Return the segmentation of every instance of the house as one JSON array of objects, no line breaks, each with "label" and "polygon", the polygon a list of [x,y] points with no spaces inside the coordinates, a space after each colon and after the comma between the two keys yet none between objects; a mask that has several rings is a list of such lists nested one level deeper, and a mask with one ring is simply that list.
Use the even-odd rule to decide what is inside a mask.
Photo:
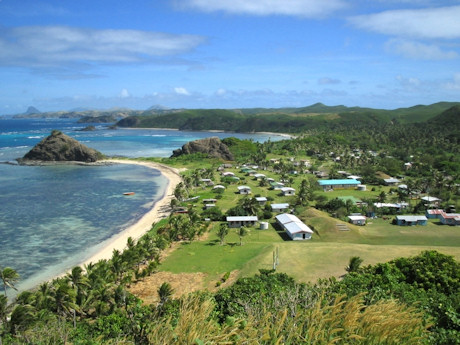
[{"label": "house", "polygon": [[355,189],[359,184],[360,186],[361,182],[357,180],[353,179],[347,179],[349,178],[345,179],[336,179],[322,180],[318,180],[319,185],[323,188],[324,191],[336,189]]},{"label": "house", "polygon": [[366,217],[361,215],[352,215],[348,216],[349,223],[356,225],[365,225],[366,223]]},{"label": "house", "polygon": [[443,212],[441,215],[440,219],[442,224],[447,225],[453,225],[457,226],[460,225],[460,214],[456,213],[449,213]]},{"label": "house", "polygon": [[282,190],[280,189],[284,187],[284,184],[280,182],[270,181],[269,183],[271,187],[271,189],[276,190]]},{"label": "house", "polygon": [[387,179],[383,179],[386,185],[389,186],[393,186],[399,184],[401,181],[395,178],[389,178]]},{"label": "house", "polygon": [[238,186],[237,189],[238,187],[239,194],[243,194],[246,195],[251,194],[251,188],[247,186]]},{"label": "house", "polygon": [[430,209],[426,211],[426,217],[429,219],[440,219],[440,222],[445,225],[453,225],[457,226],[460,225],[460,214],[456,213],[448,213],[443,210],[439,209]]},{"label": "house", "polygon": [[292,240],[306,240],[311,239],[313,232],[310,228],[294,215],[285,213],[276,216],[276,221]]},{"label": "house", "polygon": [[232,177],[236,175],[232,172],[222,172],[221,175],[225,177]]},{"label": "house", "polygon": [[213,186],[214,184],[214,182],[210,179],[203,178],[202,180],[201,178],[201,182],[202,182],[208,186]]},{"label": "house", "polygon": [[438,198],[430,196],[424,196],[426,197],[422,197],[421,200],[424,205],[428,207],[439,207],[440,203],[442,200]]},{"label": "house", "polygon": [[217,201],[217,199],[212,199],[213,198],[209,199],[203,199],[203,203],[206,204],[215,204]]},{"label": "house", "polygon": [[258,180],[263,179],[267,176],[266,175],[259,173],[255,174],[253,176],[255,180]]},{"label": "house", "polygon": [[398,210],[398,211],[406,208],[410,205],[406,202],[401,202],[399,203],[373,203],[373,205],[377,208],[394,208]]},{"label": "house", "polygon": [[216,206],[215,204],[211,203],[209,204],[205,204],[203,208],[206,210],[212,208]]},{"label": "house", "polygon": [[425,216],[429,219],[441,219],[441,215],[445,212],[441,209],[428,209],[425,214]]},{"label": "house", "polygon": [[290,196],[295,195],[295,189],[291,187],[284,187],[280,189],[282,194],[285,196]]},{"label": "house", "polygon": [[260,205],[265,205],[266,201],[267,203],[267,198],[265,197],[257,197],[255,198],[256,200],[259,204]]},{"label": "house", "polygon": [[271,204],[272,211],[275,212],[281,212],[285,211],[289,208],[289,204],[287,203],[280,203],[278,204]]},{"label": "house", "polygon": [[360,207],[363,206],[367,206],[367,203],[362,201],[362,200],[357,198],[353,196],[341,196],[337,198],[342,201],[346,204],[349,199],[352,203],[352,204]]},{"label": "house", "polygon": [[257,221],[258,221],[258,217],[256,216],[229,216],[225,218],[228,223],[229,228],[235,228],[245,226],[254,226]]},{"label": "house", "polygon": [[215,185],[213,188],[213,190],[221,189],[225,189],[226,187],[222,185]]},{"label": "house", "polygon": [[426,216],[408,215],[403,215],[401,216],[396,216],[396,224],[402,226],[427,225],[427,218]]}]

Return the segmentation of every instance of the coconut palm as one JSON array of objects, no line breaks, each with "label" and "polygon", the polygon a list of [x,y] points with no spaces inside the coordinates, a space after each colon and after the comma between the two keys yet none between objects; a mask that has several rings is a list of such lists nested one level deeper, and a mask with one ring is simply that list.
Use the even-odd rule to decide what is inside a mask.
[{"label": "coconut palm", "polygon": [[217,235],[220,240],[220,244],[223,245],[224,243],[225,238],[227,235],[229,231],[227,223],[221,223],[218,230]]},{"label": "coconut palm", "polygon": [[348,266],[345,269],[346,271],[350,273],[352,272],[356,272],[360,269],[359,268],[363,261],[359,256],[354,256],[350,258]]},{"label": "coconut palm", "polygon": [[2,269],[0,267],[0,278],[2,281],[4,288],[4,293],[6,297],[7,295],[7,287],[17,290],[14,285],[19,279],[19,275],[14,269],[9,267],[6,267]]},{"label": "coconut palm", "polygon": [[158,289],[157,291],[159,296],[160,301],[159,303],[160,305],[164,305],[171,297],[174,291],[172,287],[168,282],[164,282]]},{"label": "coconut palm", "polygon": [[248,230],[244,227],[240,227],[237,231],[237,233],[239,237],[240,242],[240,246],[242,246],[243,242],[242,244],[242,238],[248,234]]}]

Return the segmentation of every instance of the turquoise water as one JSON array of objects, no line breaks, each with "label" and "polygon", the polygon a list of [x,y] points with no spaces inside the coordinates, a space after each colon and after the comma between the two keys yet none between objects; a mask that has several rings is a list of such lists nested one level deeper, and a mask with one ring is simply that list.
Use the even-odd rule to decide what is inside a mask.
[{"label": "turquoise water", "polygon": [[[28,289],[69,269],[90,257],[107,240],[135,222],[147,212],[164,193],[166,180],[158,171],[141,166],[120,164],[107,166],[50,166],[34,167],[0,164],[0,267],[10,266],[17,270],[21,277],[18,286],[20,290]],[[23,155],[54,129],[58,129],[91,147],[109,156],[142,157],[166,157],[186,142],[210,136],[249,138],[260,141],[268,140],[268,135],[260,135],[196,132],[186,132],[162,130],[141,130],[129,129],[109,130],[97,124],[98,131],[90,132],[78,131],[88,124],[78,124],[72,119],[56,120],[16,120],[0,118],[0,161],[11,161]],[[134,191],[135,195],[127,197],[122,194],[127,191]],[[273,141],[282,138],[270,136]]]}]

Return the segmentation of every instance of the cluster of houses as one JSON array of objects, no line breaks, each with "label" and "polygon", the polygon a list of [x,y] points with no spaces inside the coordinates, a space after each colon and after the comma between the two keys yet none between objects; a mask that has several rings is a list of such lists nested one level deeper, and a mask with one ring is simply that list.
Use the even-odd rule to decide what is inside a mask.
[{"label": "cluster of houses", "polygon": [[[276,222],[292,240],[310,240],[313,232],[310,228],[291,212],[289,203],[272,203],[271,208],[272,212],[277,213]],[[456,225],[460,225],[460,214],[452,213],[447,213],[442,210],[434,209],[429,209],[424,216],[420,215],[397,215],[393,223],[403,226],[427,225],[428,219],[433,218],[440,219],[441,224]],[[336,189],[349,189],[366,190],[366,186],[360,183],[360,177],[343,172],[346,178],[340,179],[323,179],[318,180],[318,184],[324,191],[328,191]],[[286,187],[283,182],[278,182],[257,171],[258,166],[243,166],[241,172],[251,177],[256,181],[265,180],[269,185],[272,190],[278,190],[282,196],[291,196],[295,195],[295,189],[290,187]],[[230,228],[249,227],[255,227],[259,221],[258,216],[229,216],[225,218]],[[405,202],[397,203],[373,203],[374,207],[379,208],[393,208],[401,211],[410,205]],[[367,217],[358,213],[353,213],[348,216],[348,222],[352,224],[362,226],[366,224]],[[233,167],[230,165],[222,165],[219,169],[221,176],[233,179],[237,181],[241,180],[233,173],[225,169]],[[424,197],[422,200],[428,207],[439,206],[440,199],[433,197]],[[240,184],[237,188],[237,193],[244,195],[249,195],[253,193],[250,186]],[[212,186],[213,191],[214,190],[227,188],[220,184],[215,185],[210,179],[201,179],[206,186]],[[204,209],[215,207],[217,199],[203,199]],[[385,184],[389,186],[398,185],[401,181],[395,178],[384,179]],[[262,207],[268,202],[266,197],[259,196],[254,198]],[[290,160],[296,165],[305,167],[310,165],[307,160],[295,161]],[[260,228],[265,230],[266,223],[260,221]],[[276,158],[269,161],[273,164],[280,163]]]}]

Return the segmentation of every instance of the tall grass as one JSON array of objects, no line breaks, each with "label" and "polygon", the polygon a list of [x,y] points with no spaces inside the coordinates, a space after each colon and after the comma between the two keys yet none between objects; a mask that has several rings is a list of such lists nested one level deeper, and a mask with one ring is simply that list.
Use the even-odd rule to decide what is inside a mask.
[{"label": "tall grass", "polygon": [[213,317],[214,307],[212,300],[193,295],[182,300],[178,319],[171,317],[153,327],[149,332],[148,339],[153,344],[233,344],[250,344],[259,345],[292,344],[326,345],[333,344],[361,344],[370,345],[423,344],[427,343],[428,327],[421,314],[411,308],[392,300],[385,300],[369,306],[364,306],[362,294],[346,300],[343,296],[330,299],[323,296],[306,309],[300,307],[293,314],[292,309],[282,309],[273,313],[262,310],[251,310],[247,319],[228,318],[221,326]]}]

